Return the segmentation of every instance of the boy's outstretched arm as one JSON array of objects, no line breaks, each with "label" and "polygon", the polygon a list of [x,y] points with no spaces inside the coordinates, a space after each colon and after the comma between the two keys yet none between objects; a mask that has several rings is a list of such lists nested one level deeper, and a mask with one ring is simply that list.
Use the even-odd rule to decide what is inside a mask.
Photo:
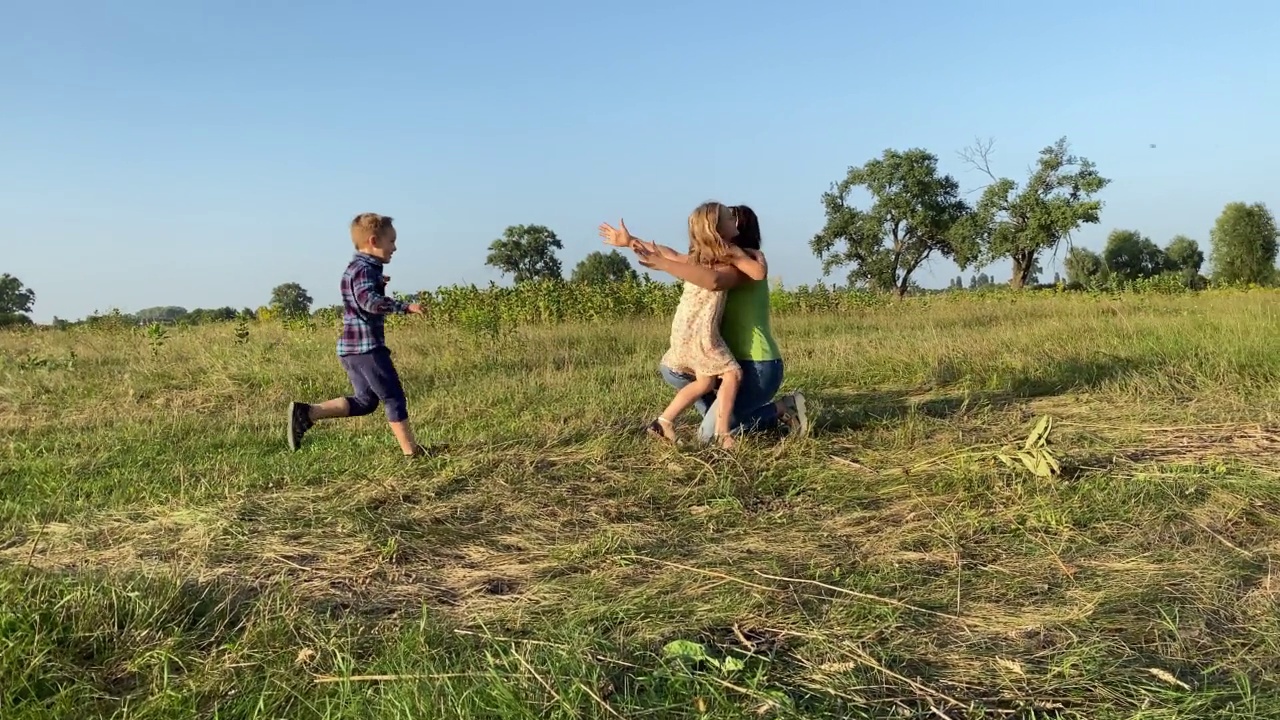
[{"label": "boy's outstretched arm", "polygon": [[378,314],[407,313],[415,313],[422,311],[418,305],[405,303],[383,294],[374,279],[372,274],[366,269],[359,269],[352,279],[352,291],[356,304],[366,312]]}]

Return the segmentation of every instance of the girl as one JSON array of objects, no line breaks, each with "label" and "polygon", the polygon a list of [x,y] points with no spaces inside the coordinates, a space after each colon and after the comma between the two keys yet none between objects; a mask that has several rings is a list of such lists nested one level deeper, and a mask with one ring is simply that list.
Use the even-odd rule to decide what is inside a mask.
[{"label": "girl", "polygon": [[[719,333],[726,299],[724,291],[707,289],[686,281],[672,324],[669,347],[662,360],[663,367],[694,376],[694,381],[680,389],[663,413],[648,426],[647,432],[659,438],[675,442],[674,420],[685,410],[715,389],[716,381],[721,381],[716,396],[715,438],[724,449],[735,446],[730,431],[734,403],[742,377],[742,370]],[[707,202],[695,209],[688,219],[689,247],[687,262],[709,267],[732,266],[753,280],[761,280],[768,276],[764,256],[755,250],[745,251],[731,242],[738,233],[736,218],[729,208],[717,202]],[[630,247],[638,252],[676,258],[680,255],[658,245],[632,238],[623,224],[619,231],[601,226],[601,235],[611,244]]]},{"label": "girl", "polygon": [[[632,237],[623,224],[620,230],[602,222],[599,233],[607,243],[619,247],[632,247],[641,266],[708,289],[726,291],[726,297],[720,333],[742,370],[742,379],[737,392],[731,427],[733,432],[759,432],[785,427],[789,436],[807,437],[810,427],[805,396],[797,389],[774,399],[783,384],[785,370],[782,350],[772,332],[770,317],[770,292],[767,280],[752,280],[734,266],[708,267],[690,262],[687,255],[657,244],[654,253],[644,249],[655,246]],[[749,251],[763,248],[757,213],[745,204],[730,207],[736,220],[737,232],[732,244]],[[698,434],[701,441],[712,442],[715,434],[715,395],[707,394],[693,405],[703,417]],[[662,379],[677,391],[695,380],[695,376],[660,366]]]}]

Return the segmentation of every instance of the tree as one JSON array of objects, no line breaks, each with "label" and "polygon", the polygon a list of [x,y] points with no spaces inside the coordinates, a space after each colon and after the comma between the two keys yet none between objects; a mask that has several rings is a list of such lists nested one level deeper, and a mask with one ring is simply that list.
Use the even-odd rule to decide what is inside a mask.
[{"label": "tree", "polygon": [[176,322],[184,318],[189,313],[185,308],[178,306],[157,306],[140,310],[134,314],[134,319],[140,323],[162,322],[169,323]]},{"label": "tree", "polygon": [[553,231],[542,225],[514,225],[506,228],[502,237],[493,241],[489,247],[486,264],[497,269],[504,275],[512,275],[516,283],[542,279],[562,279],[562,265],[555,255],[555,250],[563,249],[562,243]]},{"label": "tree", "polygon": [[193,324],[200,324],[229,321],[236,317],[236,309],[229,307],[222,307],[220,308],[197,308],[187,313],[184,319],[187,322]]},{"label": "tree", "polygon": [[273,312],[283,317],[301,317],[309,314],[313,299],[300,284],[293,282],[280,285],[273,289],[269,306]]},{"label": "tree", "polygon": [[1055,248],[1081,225],[1098,223],[1103,203],[1093,197],[1109,184],[1110,180],[1101,176],[1092,161],[1070,154],[1068,140],[1064,137],[1041,150],[1036,167],[1021,188],[1011,179],[997,177],[989,166],[994,142],[980,142],[962,152],[960,157],[991,179],[976,207],[975,217],[985,244],[982,260],[983,265],[1006,257],[1013,260],[1011,286],[1023,288],[1031,276],[1039,252]]},{"label": "tree", "polygon": [[1277,225],[1266,204],[1261,203],[1245,204],[1240,201],[1227,204],[1211,232],[1211,246],[1210,261],[1215,282],[1266,283],[1272,281],[1276,273],[1275,265],[1278,248]]},{"label": "tree", "polygon": [[1108,270],[1112,275],[1127,280],[1134,280],[1153,277],[1162,273],[1169,267],[1167,258],[1163,250],[1152,241],[1136,230],[1114,230],[1109,236],[1102,256]]},{"label": "tree", "polygon": [[571,276],[571,281],[595,284],[622,283],[629,280],[634,281],[638,279],[638,275],[625,256],[621,255],[616,249],[607,253],[596,251],[588,254],[575,268]]},{"label": "tree", "polygon": [[1073,285],[1086,286],[1105,277],[1107,272],[1106,266],[1100,254],[1079,246],[1073,246],[1068,250],[1064,263],[1068,284]]},{"label": "tree", "polygon": [[971,291],[988,287],[994,284],[994,281],[985,273],[979,273],[979,274],[971,276],[968,287]]},{"label": "tree", "polygon": [[1196,241],[1184,235],[1176,235],[1166,247],[1165,252],[1168,269],[1180,276],[1185,286],[1192,288],[1201,288],[1208,282],[1199,274],[1205,258]]},{"label": "tree", "polygon": [[[969,264],[973,253],[967,232],[971,228],[963,222],[972,210],[959,196],[959,184],[949,175],[938,176],[936,156],[922,149],[899,151],[889,149],[860,167],[851,167],[845,179],[821,196],[827,218],[825,226],[811,241],[811,249],[823,263],[824,275],[837,267],[851,264],[850,281],[882,290],[891,290],[901,299],[910,287],[912,273],[935,252],[951,258],[963,269]],[[865,211],[847,205],[849,193],[861,186],[872,194],[872,206]]]},{"label": "tree", "polygon": [[26,288],[20,280],[7,272],[0,276],[0,315],[15,315],[30,312],[33,308],[36,296],[33,290]]},{"label": "tree", "polygon": [[34,291],[24,286],[19,279],[5,272],[0,277],[0,326],[25,325],[32,325],[32,320],[26,314],[34,307],[35,295]]},{"label": "tree", "polygon": [[1171,269],[1198,273],[1202,267],[1205,258],[1196,241],[1184,235],[1176,235],[1165,248],[1165,254]]}]

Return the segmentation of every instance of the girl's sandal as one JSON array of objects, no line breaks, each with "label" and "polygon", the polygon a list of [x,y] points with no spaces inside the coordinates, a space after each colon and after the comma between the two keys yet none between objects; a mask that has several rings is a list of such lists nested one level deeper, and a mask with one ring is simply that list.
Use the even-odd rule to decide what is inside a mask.
[{"label": "girl's sandal", "polygon": [[655,439],[667,442],[675,442],[677,438],[671,421],[659,416],[646,427],[646,433]]}]

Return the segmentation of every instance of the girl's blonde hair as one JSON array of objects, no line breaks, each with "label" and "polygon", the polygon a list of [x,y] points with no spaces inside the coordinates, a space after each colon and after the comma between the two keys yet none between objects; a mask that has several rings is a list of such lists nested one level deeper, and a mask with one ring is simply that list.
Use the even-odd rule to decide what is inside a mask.
[{"label": "girl's blonde hair", "polygon": [[710,266],[728,261],[729,243],[719,234],[719,226],[722,217],[731,216],[731,212],[728,207],[718,202],[705,202],[696,208],[690,215],[688,221],[689,243],[689,257],[695,263]]}]

